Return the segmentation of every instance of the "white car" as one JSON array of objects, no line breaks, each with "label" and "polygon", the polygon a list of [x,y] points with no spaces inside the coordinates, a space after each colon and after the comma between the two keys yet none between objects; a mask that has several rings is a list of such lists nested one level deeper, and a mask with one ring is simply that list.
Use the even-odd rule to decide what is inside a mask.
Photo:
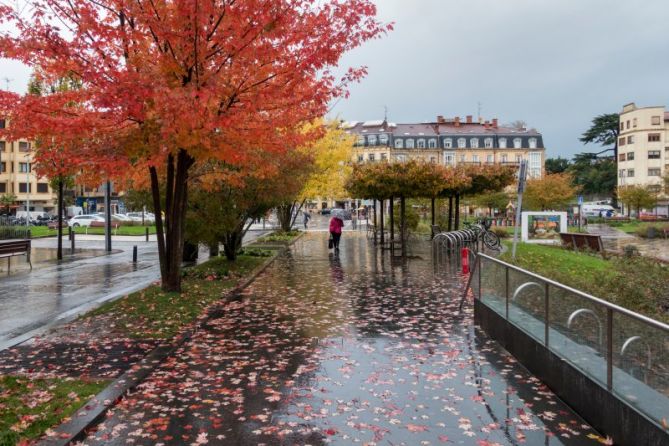
[{"label": "white car", "polygon": [[71,218],[68,222],[68,227],[89,227],[93,221],[104,222],[104,218],[102,218],[96,215],[79,215]]},{"label": "white car", "polygon": [[[125,214],[133,220],[133,221],[142,222],[142,212],[128,212],[130,213]],[[154,214],[147,212],[145,213],[144,214],[144,222],[152,224],[155,223],[155,218]]]}]

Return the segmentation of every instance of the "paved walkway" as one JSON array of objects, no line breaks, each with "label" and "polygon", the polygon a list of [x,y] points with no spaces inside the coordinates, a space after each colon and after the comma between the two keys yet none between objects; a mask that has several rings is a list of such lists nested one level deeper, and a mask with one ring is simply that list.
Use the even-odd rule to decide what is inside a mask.
[{"label": "paved walkway", "polygon": [[[63,322],[101,303],[143,288],[160,278],[156,240],[145,242],[143,237],[137,237],[128,241],[128,237],[113,238],[113,253],[107,254],[104,250],[104,236],[76,236],[76,254],[59,263],[55,261],[56,238],[33,239],[33,271],[29,270],[22,257],[12,259],[12,270],[17,272],[6,277],[6,263],[2,264],[4,271],[0,273],[0,350],[27,339],[52,325]],[[249,243],[264,232],[248,232],[245,243]],[[132,264],[132,248],[138,246],[138,263]],[[64,251],[69,254],[69,243],[66,239],[62,242],[68,248]],[[202,249],[201,256],[208,257],[208,252]]]},{"label": "paved walkway", "polygon": [[587,228],[588,233],[601,236],[605,249],[618,252],[623,252],[626,245],[633,245],[637,247],[642,255],[661,259],[669,262],[669,240],[657,238],[653,239],[646,239],[630,234],[628,234],[617,228],[604,224],[590,224]]},{"label": "paved walkway", "polygon": [[473,328],[471,310],[458,317],[457,310],[464,277],[433,269],[427,243],[415,250],[409,264],[394,265],[369,245],[364,234],[345,233],[339,258],[328,253],[324,233],[309,233],[255,281],[238,300],[230,303],[188,342],[154,372],[137,390],[119,403],[83,444],[90,445],[386,445],[566,445],[597,444],[592,430],[495,343]]}]

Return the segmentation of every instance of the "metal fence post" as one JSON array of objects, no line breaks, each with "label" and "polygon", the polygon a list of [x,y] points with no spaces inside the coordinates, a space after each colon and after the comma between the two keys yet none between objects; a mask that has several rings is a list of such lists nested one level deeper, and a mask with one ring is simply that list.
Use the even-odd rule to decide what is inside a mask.
[{"label": "metal fence post", "polygon": [[479,301],[481,301],[482,293],[481,287],[482,275],[482,260],[480,255],[477,256],[478,264],[478,281]]},{"label": "metal fence post", "polygon": [[505,317],[507,321],[509,318],[509,276],[510,274],[509,269],[506,265],[505,268]]},{"label": "metal fence post", "polygon": [[149,229],[147,226],[145,229],[145,241],[148,242],[149,240]]},{"label": "metal fence post", "polygon": [[549,345],[549,306],[550,308],[549,299],[549,284],[545,282],[545,316],[544,314],[545,320],[545,346],[548,347]]},{"label": "metal fence post", "polygon": [[137,263],[137,256],[138,252],[137,247],[135,244],[133,247],[133,263]]},{"label": "metal fence post", "polygon": [[611,308],[607,308],[607,374],[607,389],[611,392],[613,385],[613,311]]}]

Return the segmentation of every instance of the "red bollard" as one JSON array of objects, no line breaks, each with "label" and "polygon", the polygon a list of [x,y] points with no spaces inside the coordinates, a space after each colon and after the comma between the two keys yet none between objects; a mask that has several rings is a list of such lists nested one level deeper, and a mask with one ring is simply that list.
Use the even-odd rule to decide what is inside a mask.
[{"label": "red bollard", "polygon": [[469,250],[467,247],[463,247],[461,251],[462,261],[462,273],[464,274],[468,274],[470,273],[469,260]]}]

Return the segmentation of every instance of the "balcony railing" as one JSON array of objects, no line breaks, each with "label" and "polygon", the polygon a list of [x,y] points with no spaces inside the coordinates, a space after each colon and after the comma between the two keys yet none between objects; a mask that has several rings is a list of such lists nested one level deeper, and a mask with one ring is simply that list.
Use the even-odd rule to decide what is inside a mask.
[{"label": "balcony railing", "polygon": [[472,282],[475,297],[481,302],[540,343],[633,408],[662,427],[669,410],[669,325],[663,323],[483,254],[478,254],[477,275]]}]

